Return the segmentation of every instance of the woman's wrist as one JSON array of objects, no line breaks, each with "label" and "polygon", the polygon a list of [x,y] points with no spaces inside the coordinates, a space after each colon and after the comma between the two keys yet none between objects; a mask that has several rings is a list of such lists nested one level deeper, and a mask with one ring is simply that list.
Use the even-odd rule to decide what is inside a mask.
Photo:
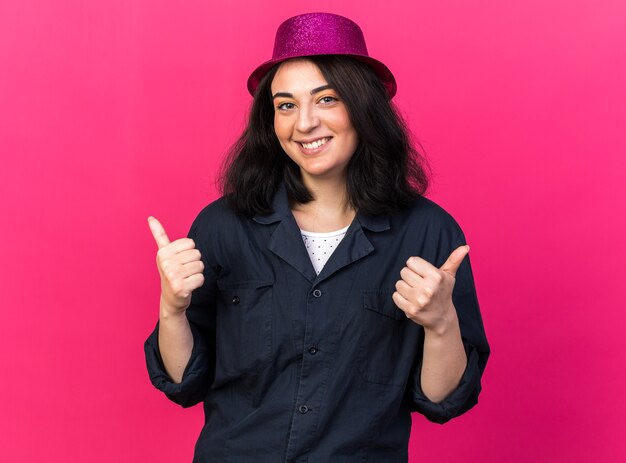
[{"label": "woman's wrist", "polygon": [[160,305],[160,321],[178,321],[186,319],[186,309],[182,309],[175,307],[170,304],[161,296]]},{"label": "woman's wrist", "polygon": [[445,312],[443,316],[438,319],[437,322],[429,326],[424,326],[425,335],[432,337],[443,338],[460,333],[460,327],[456,310],[452,304]]}]

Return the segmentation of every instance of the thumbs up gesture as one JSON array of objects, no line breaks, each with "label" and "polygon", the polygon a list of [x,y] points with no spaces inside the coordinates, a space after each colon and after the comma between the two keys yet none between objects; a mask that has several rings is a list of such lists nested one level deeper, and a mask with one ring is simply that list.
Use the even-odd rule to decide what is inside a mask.
[{"label": "thumbs up gesture", "polygon": [[203,273],[204,267],[199,250],[195,248],[195,244],[192,239],[186,238],[170,241],[163,227],[157,219],[149,216],[148,221],[150,229],[159,249],[157,253],[157,265],[161,279],[161,309],[173,314],[181,314],[189,307],[192,291],[200,287],[205,283]]},{"label": "thumbs up gesture", "polygon": [[393,293],[392,298],[396,305],[404,312],[407,317],[416,323],[422,325],[425,329],[436,330],[441,329],[457,316],[452,301],[452,292],[455,282],[456,273],[461,263],[469,251],[469,246],[463,245],[453,251],[441,268],[437,268],[425,260],[416,256],[408,258],[407,265],[400,272],[401,279],[396,283],[396,292]]}]

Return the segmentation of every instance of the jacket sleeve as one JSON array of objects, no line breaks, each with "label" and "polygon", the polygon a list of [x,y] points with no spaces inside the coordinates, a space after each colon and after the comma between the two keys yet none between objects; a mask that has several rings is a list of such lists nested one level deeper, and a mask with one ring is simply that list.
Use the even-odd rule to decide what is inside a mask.
[{"label": "jacket sleeve", "polygon": [[[436,403],[430,401],[422,391],[420,378],[421,374],[422,357],[421,353],[416,357],[416,361],[410,376],[407,392],[412,411],[416,411],[422,414],[430,421],[442,424],[472,408],[477,402],[481,387],[481,378],[485,368],[490,351],[486,337],[479,308],[470,262],[468,254],[457,271],[452,298],[457,312],[460,325],[462,339],[467,356],[467,366],[457,388],[446,397],[442,402]],[[458,246],[465,244],[465,239],[462,234],[454,242],[453,246],[441,253],[440,266],[445,260],[450,252]]]},{"label": "jacket sleeve", "polygon": [[205,280],[204,285],[193,292],[190,306],[186,312],[193,336],[193,347],[190,359],[185,369],[181,383],[174,383],[165,370],[158,346],[158,324],[145,342],[144,347],[148,372],[152,384],[174,402],[184,407],[189,407],[203,401],[213,381],[215,365],[215,317],[216,273],[215,268],[210,265],[209,246],[205,245],[208,238],[202,230],[200,216],[192,225],[188,237],[193,239],[201,253],[205,267],[204,274]]}]

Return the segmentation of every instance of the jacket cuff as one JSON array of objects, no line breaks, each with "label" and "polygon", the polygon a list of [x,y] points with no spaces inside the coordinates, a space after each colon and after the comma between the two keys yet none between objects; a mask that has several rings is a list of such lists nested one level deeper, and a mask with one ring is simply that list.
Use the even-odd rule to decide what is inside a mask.
[{"label": "jacket cuff", "polygon": [[479,367],[479,356],[476,348],[464,342],[467,358],[467,365],[463,375],[457,388],[448,395],[442,402],[436,403],[429,400],[423,392],[421,388],[421,364],[412,377],[412,384],[409,384],[411,397],[413,404],[412,411],[416,411],[422,414],[429,420],[436,423],[442,424],[464,413],[473,407],[477,403],[479,394],[481,390],[481,379],[482,373]]},{"label": "jacket cuff", "polygon": [[193,347],[190,359],[185,369],[181,383],[175,383],[168,375],[163,364],[158,345],[158,323],[153,331],[144,344],[144,348],[148,373],[152,384],[166,395],[169,399],[183,407],[190,407],[204,400],[212,381],[210,366],[213,362],[203,336],[195,325],[190,322],[193,339]]}]

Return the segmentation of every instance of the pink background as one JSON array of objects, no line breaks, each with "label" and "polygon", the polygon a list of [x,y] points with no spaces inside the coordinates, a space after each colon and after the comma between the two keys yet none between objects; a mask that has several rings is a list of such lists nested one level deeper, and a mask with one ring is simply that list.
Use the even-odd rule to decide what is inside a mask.
[{"label": "pink background", "polygon": [[623,335],[626,320],[624,299],[626,131],[626,5],[622,0],[418,1],[223,2],[138,0],[76,1],[8,0],[0,3],[0,311],[0,462],[188,462],[203,420],[201,407],[183,411],[151,387],[145,370],[142,345],[157,319],[159,282],[154,262],[155,248],[145,220],[151,213],[161,219],[173,239],[184,235],[197,212],[217,195],[212,181],[224,152],[241,129],[250,100],[244,86],[249,71],[270,55],[274,31],[282,18],[308,11],[331,11],[351,17],[363,27],[372,55],[387,63],[397,76],[399,90],[396,101],[428,154],[436,175],[430,196],[457,217],[469,240],[483,316],[493,350],[478,408],[442,427],[415,415],[411,447],[411,462],[562,462],[625,461],[626,374]]}]

